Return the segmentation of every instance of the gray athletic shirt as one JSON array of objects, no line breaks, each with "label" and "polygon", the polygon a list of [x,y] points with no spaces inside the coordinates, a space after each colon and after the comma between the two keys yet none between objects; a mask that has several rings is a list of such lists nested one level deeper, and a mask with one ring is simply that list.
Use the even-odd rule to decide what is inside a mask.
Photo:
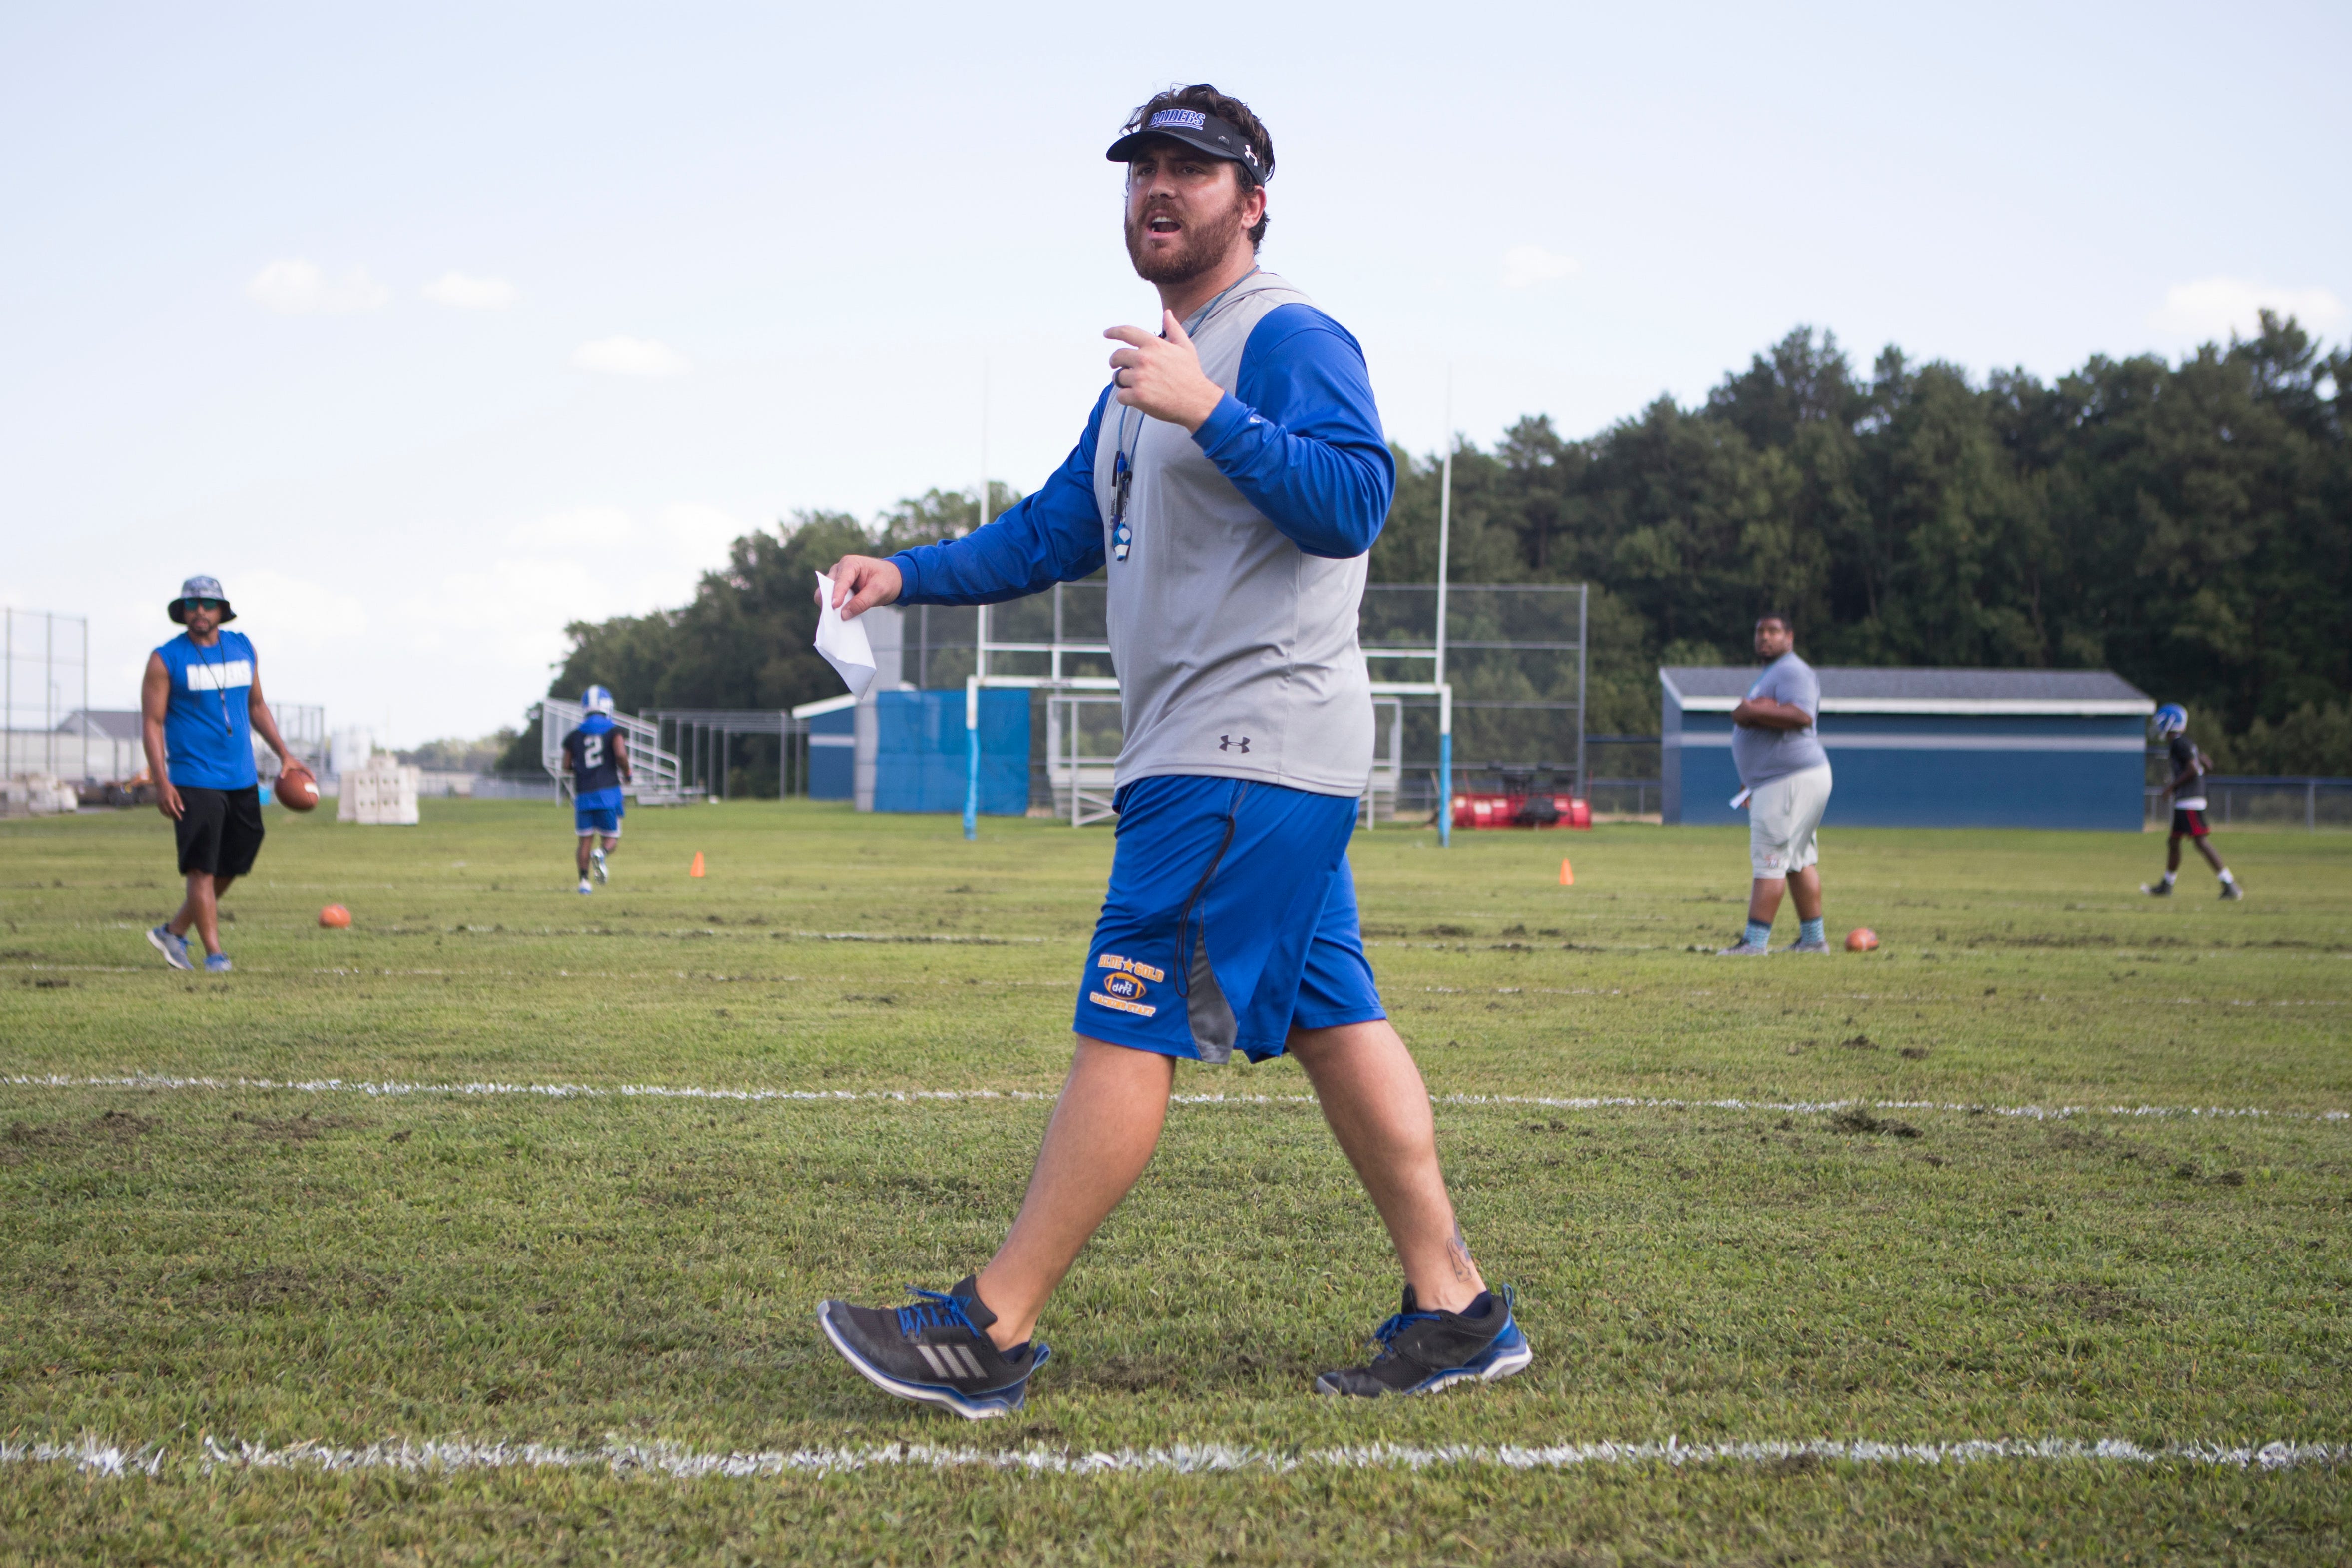
[{"label": "gray athletic shirt", "polygon": [[[993,603],[1105,571],[1109,641],[1121,685],[1125,738],[1115,776],[1118,784],[1165,774],[1252,779],[1321,794],[1359,795],[1369,780],[1374,722],[1357,622],[1370,547],[1386,517],[1394,478],[1360,350],[1353,339],[1284,279],[1262,270],[1242,279],[1184,324],[1206,376],[1227,394],[1198,432],[1147,417],[1103,392],[1072,455],[1039,491],[966,538],[899,552],[903,603]],[[1118,497],[1121,454],[1130,472],[1123,515]]]},{"label": "gray athletic shirt", "polygon": [[[1734,727],[1733,755],[1742,783],[1750,789],[1783,776],[1828,764],[1826,754],[1812,726],[1796,731],[1740,726]],[[1803,709],[1818,717],[1820,711],[1820,685],[1815,671],[1791,651],[1767,666],[1747,693],[1748,699],[1768,699]]]}]

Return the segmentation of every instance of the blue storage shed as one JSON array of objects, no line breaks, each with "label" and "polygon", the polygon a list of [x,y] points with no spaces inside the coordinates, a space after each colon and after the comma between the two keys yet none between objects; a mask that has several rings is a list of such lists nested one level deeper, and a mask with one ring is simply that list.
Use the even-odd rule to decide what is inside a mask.
[{"label": "blue storage shed", "polygon": [[[2139,831],[2143,824],[2147,721],[2156,704],[2112,672],[1819,667],[1822,706],[1817,727],[1836,779],[1825,823],[1844,826],[2023,827]],[[1728,824],[1747,820],[1728,803],[1742,788],[1732,758],[1732,712],[1760,673],[1759,667],[1661,667],[1663,821],[1670,824]]]},{"label": "blue storage shed", "polygon": [[797,706],[791,711],[793,717],[806,722],[808,736],[806,794],[813,800],[852,800],[854,792],[858,698],[848,695]]},{"label": "blue storage shed", "polygon": [[[970,740],[966,724],[966,693],[961,690],[884,692],[876,701],[877,749],[871,809],[877,811],[961,812],[964,807],[970,773]],[[978,809],[982,814],[1024,816],[1029,803],[1031,693],[1024,689],[996,689],[979,692],[980,775]]]}]

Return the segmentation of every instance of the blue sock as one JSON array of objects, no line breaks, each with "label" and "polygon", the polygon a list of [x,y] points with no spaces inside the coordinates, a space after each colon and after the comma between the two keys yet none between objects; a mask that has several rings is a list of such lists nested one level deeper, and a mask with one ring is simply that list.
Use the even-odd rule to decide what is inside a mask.
[{"label": "blue sock", "polygon": [[1747,945],[1759,947],[1769,946],[1771,927],[1769,924],[1760,923],[1751,919],[1746,923],[1744,940]]},{"label": "blue sock", "polygon": [[1811,919],[1801,919],[1800,942],[1817,942],[1825,941],[1824,920],[1822,916]]}]

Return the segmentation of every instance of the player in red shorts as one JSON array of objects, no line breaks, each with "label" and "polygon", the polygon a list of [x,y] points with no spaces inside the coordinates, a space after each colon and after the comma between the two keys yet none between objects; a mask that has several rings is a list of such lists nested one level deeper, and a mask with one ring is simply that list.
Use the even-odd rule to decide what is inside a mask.
[{"label": "player in red shorts", "polygon": [[2242,889],[2210,842],[2203,778],[2210,768],[2202,753],[2185,735],[2188,716],[2182,706],[2169,703],[2158,709],[2155,718],[2158,737],[2167,742],[2173,775],[2168,787],[2173,798],[2173,810],[2168,846],[2168,866],[2160,883],[2143,884],[2143,893],[2164,897],[2172,894],[2181,857],[2182,839],[2192,839],[2200,852],[2217,873],[2223,900],[2242,898]]}]

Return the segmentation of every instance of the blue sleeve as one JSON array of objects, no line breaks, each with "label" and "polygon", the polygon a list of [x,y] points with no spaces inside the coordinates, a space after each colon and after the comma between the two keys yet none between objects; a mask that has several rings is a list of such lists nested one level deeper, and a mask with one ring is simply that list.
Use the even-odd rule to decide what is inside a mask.
[{"label": "blue sleeve", "polygon": [[1304,552],[1329,559],[1349,559],[1367,552],[1385,523],[1394,486],[1393,461],[1381,429],[1360,347],[1339,325],[1310,306],[1293,303],[1272,309],[1253,329],[1244,350],[1235,387],[1194,434],[1195,441],[1234,486]]},{"label": "blue sleeve", "polygon": [[1057,582],[1081,580],[1101,568],[1105,560],[1101,517],[1094,492],[1097,435],[1110,390],[1107,386],[1095,406],[1076,450],[1043,487],[964,538],[899,551],[891,558],[903,575],[898,603],[965,605],[998,602],[1039,592]]}]

